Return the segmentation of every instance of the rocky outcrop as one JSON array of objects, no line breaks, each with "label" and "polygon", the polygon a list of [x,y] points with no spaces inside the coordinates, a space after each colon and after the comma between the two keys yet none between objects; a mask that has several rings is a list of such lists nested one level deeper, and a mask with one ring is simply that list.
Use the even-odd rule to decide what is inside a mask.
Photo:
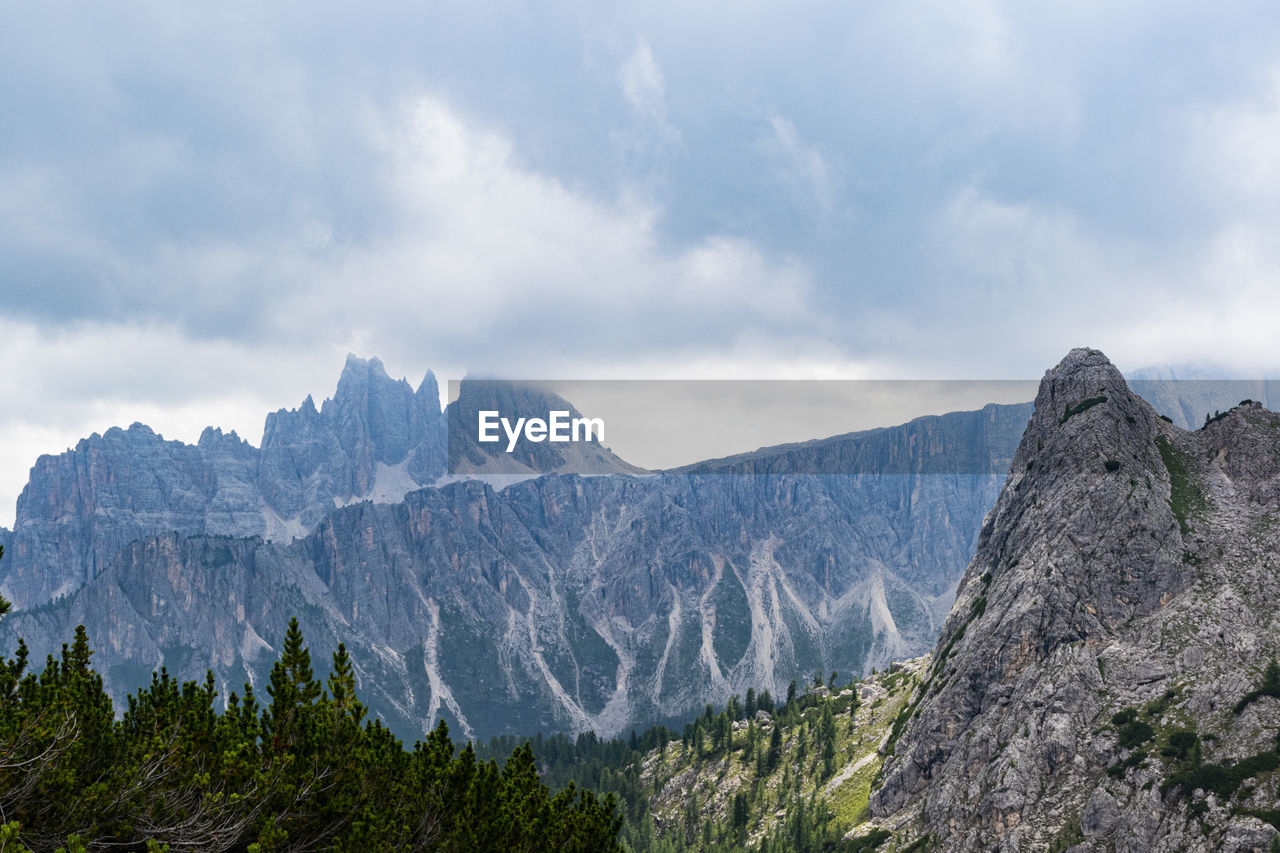
[{"label": "rocky outcrop", "polygon": [[272,511],[297,531],[310,530],[337,505],[366,498],[395,503],[411,490],[437,481],[445,472],[445,430],[436,379],[430,370],[415,391],[406,380],[390,380],[378,358],[366,361],[349,356],[334,395],[318,411],[309,396],[297,410],[281,410],[266,417],[258,472],[263,498]]},{"label": "rocky outcrop", "polygon": [[1247,402],[1193,434],[1177,428],[1134,394],[1101,352],[1076,349],[1044,378],[1001,496],[984,523],[977,549],[935,648],[930,670],[902,718],[871,807],[877,825],[893,830],[902,847],[926,837],[939,850],[1265,850],[1277,830],[1250,813],[1274,809],[1278,796],[1274,772],[1240,772],[1247,783],[1215,792],[1197,768],[1214,767],[1226,773],[1250,755],[1266,766],[1275,756],[1280,701],[1264,697],[1241,714],[1233,709],[1280,646],[1280,578],[1274,556],[1280,543],[1280,416]]}]

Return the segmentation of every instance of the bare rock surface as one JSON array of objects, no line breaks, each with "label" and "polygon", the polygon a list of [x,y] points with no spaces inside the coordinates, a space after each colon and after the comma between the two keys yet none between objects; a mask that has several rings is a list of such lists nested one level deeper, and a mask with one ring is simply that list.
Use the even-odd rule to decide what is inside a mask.
[{"label": "bare rock surface", "polygon": [[[1280,518],[1280,416],[1246,401],[1194,433],[1177,429],[1132,392],[1101,352],[1077,348],[1045,376],[1002,494],[983,525],[980,541],[935,649],[930,673],[909,706],[871,802],[872,817],[904,846],[923,838],[945,850],[1267,850],[1278,830],[1250,813],[1274,810],[1279,799],[1274,767],[1280,700],[1262,697],[1237,714],[1235,704],[1259,683],[1264,664],[1280,650]],[[1230,792],[1204,792],[1211,775],[1190,776],[1206,766],[1244,777]],[[1179,736],[1195,747],[1178,755]]]}]

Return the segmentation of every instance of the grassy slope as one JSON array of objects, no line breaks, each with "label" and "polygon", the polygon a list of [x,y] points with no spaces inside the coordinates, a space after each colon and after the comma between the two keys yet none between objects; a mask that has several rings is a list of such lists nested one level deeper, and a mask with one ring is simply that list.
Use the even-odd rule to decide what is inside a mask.
[{"label": "grassy slope", "polygon": [[[642,761],[641,780],[650,792],[649,805],[659,834],[683,832],[687,841],[699,846],[703,822],[709,820],[717,833],[731,822],[733,797],[744,793],[748,798],[747,842],[755,845],[785,819],[790,805],[815,798],[831,810],[841,831],[852,830],[867,819],[869,792],[882,762],[879,750],[888,736],[894,720],[918,682],[926,658],[909,662],[898,672],[875,675],[859,683],[839,688],[830,696],[824,687],[798,700],[794,713],[781,712],[775,717],[783,732],[782,758],[773,769],[760,774],[759,754],[767,751],[774,722],[760,723],[756,748],[749,753],[747,721],[735,723],[732,750],[710,749],[709,741],[700,758],[678,740],[670,744],[664,752],[654,749]],[[831,776],[825,776],[819,727],[824,702],[830,705],[835,721],[835,759]],[[851,721],[849,711],[855,689],[861,701]]]}]

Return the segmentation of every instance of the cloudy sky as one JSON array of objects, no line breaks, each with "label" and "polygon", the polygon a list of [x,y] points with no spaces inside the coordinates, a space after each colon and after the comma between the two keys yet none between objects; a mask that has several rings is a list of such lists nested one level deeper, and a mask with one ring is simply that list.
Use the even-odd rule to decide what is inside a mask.
[{"label": "cloudy sky", "polygon": [[1075,344],[1101,347],[1122,367],[1208,361],[1245,371],[1275,366],[1280,312],[1280,21],[1272,4],[987,2],[638,4],[607,10],[593,3],[334,4],[24,3],[7,9],[0,37],[0,347],[0,523],[12,523],[13,503],[36,454],[60,451],[85,434],[141,419],[169,437],[193,440],[206,422],[238,430],[256,444],[265,411],[331,393],[347,352],[380,356],[394,375],[424,373],[618,377],[1036,377]]}]

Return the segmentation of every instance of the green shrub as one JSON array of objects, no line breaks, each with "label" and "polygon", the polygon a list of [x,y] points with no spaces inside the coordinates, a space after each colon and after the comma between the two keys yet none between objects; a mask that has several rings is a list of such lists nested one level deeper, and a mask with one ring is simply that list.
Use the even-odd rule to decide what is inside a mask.
[{"label": "green shrub", "polygon": [[1259,687],[1245,695],[1233,708],[1235,714],[1241,714],[1249,704],[1264,696],[1280,698],[1280,664],[1273,656],[1265,669]]},{"label": "green shrub", "polygon": [[1097,396],[1086,398],[1074,406],[1068,406],[1065,410],[1059,424],[1064,424],[1068,419],[1085,411],[1099,404],[1107,402],[1108,398],[1104,395]]},{"label": "green shrub", "polygon": [[1169,745],[1164,753],[1180,761],[1185,761],[1192,752],[1199,740],[1197,733],[1193,730],[1176,730],[1169,736]]},{"label": "green shrub", "polygon": [[1192,462],[1188,456],[1168,442],[1164,436],[1158,436],[1155,441],[1170,478],[1170,495],[1168,503],[1184,535],[1190,532],[1189,517],[1203,513],[1207,508],[1208,504],[1194,476]]},{"label": "green shrub", "polygon": [[1154,730],[1146,721],[1133,720],[1124,725],[1119,732],[1118,743],[1121,748],[1133,748],[1154,738]]},{"label": "green shrub", "polygon": [[1172,789],[1180,787],[1188,793],[1197,789],[1210,791],[1225,799],[1230,798],[1244,781],[1260,774],[1280,768],[1280,754],[1269,750],[1257,754],[1232,765],[1202,765],[1170,776],[1161,786],[1162,796]]},{"label": "green shrub", "polygon": [[891,833],[882,829],[875,829],[866,835],[851,840],[844,849],[848,853],[861,853],[878,849],[883,843],[891,837]]},{"label": "green shrub", "polygon": [[1125,708],[1114,714],[1111,719],[1112,724],[1118,726],[1122,726],[1136,719],[1138,711],[1133,708]]}]

